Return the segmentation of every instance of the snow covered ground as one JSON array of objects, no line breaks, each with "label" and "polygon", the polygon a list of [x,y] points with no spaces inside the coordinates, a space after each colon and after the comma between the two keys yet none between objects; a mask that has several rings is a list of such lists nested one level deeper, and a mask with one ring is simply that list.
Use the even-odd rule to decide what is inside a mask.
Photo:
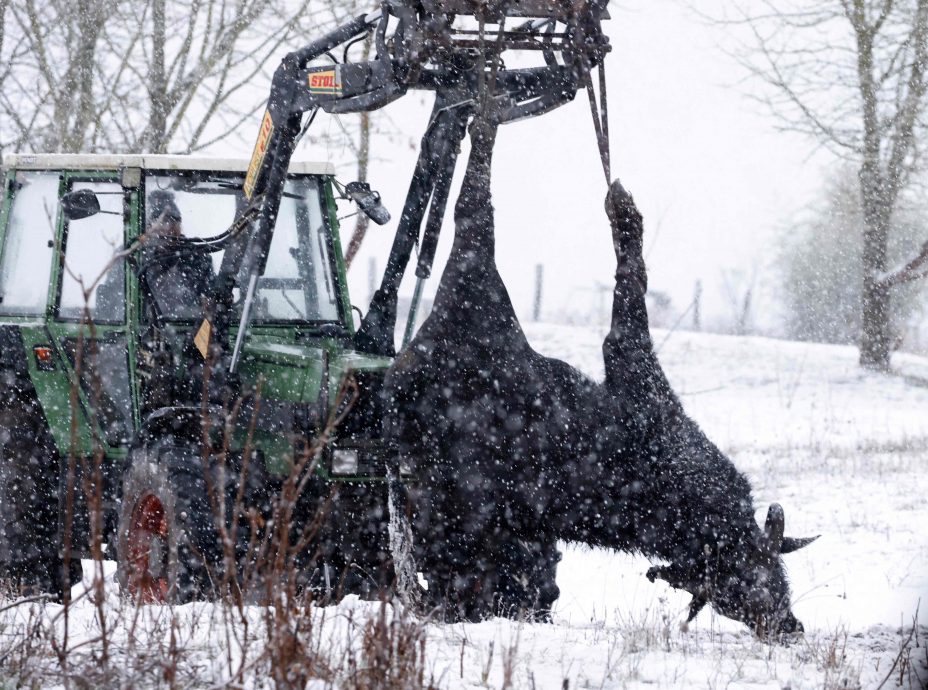
[{"label": "snow covered ground", "polygon": [[[928,621],[928,359],[896,354],[893,376],[864,373],[857,365],[856,349],[767,339],[654,331],[662,362],[687,411],[751,481],[760,520],[769,502],[780,501],[786,512],[787,533],[797,536],[822,535],[814,544],[785,558],[792,584],[795,612],[807,629],[806,642],[773,654],[781,662],[766,665],[763,653],[749,655],[752,644],[737,624],[704,611],[686,635],[675,631],[687,599],[642,577],[649,564],[641,558],[568,547],[558,575],[562,593],[557,610],[558,624],[623,627],[646,618],[671,618],[671,652],[650,649],[638,670],[637,682],[667,686],[724,686],[729,681],[761,687],[822,687],[831,671],[816,660],[815,646],[847,635],[846,670],[868,688],[882,682],[899,648],[900,627],[910,628],[918,603],[921,636]],[[534,346],[542,353],[567,359],[594,377],[602,377],[601,334],[589,329],[536,325],[527,329]],[[928,658],[923,637],[920,658],[922,678],[928,680]],[[627,676],[607,679],[604,687],[634,685]],[[685,652],[688,644],[703,650],[696,664]],[[728,634],[735,635],[741,650],[726,650]],[[753,662],[741,670],[737,658],[746,653]],[[715,668],[705,654],[722,663]],[[597,668],[607,669],[602,657]]]},{"label": "snow covered ground", "polygon": [[[495,619],[478,624],[424,626],[425,676],[439,687],[598,688],[867,688],[924,687],[928,674],[928,359],[896,354],[893,374],[884,377],[859,370],[854,349],[763,339],[655,331],[662,361],[687,410],[751,480],[760,517],[773,500],[784,505],[788,535],[822,535],[818,542],[785,558],[793,589],[794,611],[807,628],[805,638],[785,648],[759,644],[742,626],[704,610],[687,632],[679,630],[688,598],[643,577],[649,563],[643,558],[566,545],[557,578],[562,592],[552,624],[531,624]],[[146,607],[138,623],[112,594],[103,609],[112,618],[111,648],[125,654],[135,636],[144,638],[149,655],[129,654],[122,668],[154,662],[155,672],[138,670],[141,684],[223,685],[229,677],[229,662],[243,657],[226,636],[230,626],[216,606],[192,605],[173,610]],[[314,613],[316,648],[346,660],[364,641],[363,622],[375,618],[380,606],[351,598]],[[542,353],[564,359],[594,377],[603,377],[600,347],[603,331],[587,328],[532,323],[526,328],[532,344]],[[22,606],[0,613],[0,655],[31,615],[63,633],[60,607],[46,606],[42,612]],[[92,639],[83,649],[100,653],[93,608],[86,598],[71,608],[71,644]],[[309,687],[358,686],[351,661],[340,671]],[[263,643],[262,610],[247,611],[252,650]],[[171,649],[182,650],[184,674],[161,673],[157,658],[171,658]],[[0,658],[0,687],[16,676],[10,657]],[[246,686],[273,686],[269,677],[245,673]],[[47,684],[57,684],[54,657],[49,649]],[[393,687],[414,686],[410,676]],[[917,609],[919,626],[911,627]]]}]

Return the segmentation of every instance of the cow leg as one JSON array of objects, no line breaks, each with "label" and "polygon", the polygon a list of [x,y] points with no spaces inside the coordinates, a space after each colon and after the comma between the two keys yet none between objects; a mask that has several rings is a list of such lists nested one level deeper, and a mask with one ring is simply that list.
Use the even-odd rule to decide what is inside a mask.
[{"label": "cow leg", "polygon": [[[416,562],[428,582],[427,602],[438,618],[451,622],[461,620],[478,621],[494,615],[494,598],[497,586],[500,525],[493,507],[496,502],[491,479],[477,473],[451,474],[448,466],[456,462],[458,457],[441,449],[436,463],[424,466],[415,486],[410,487],[410,495],[414,502],[414,529],[417,542]],[[465,457],[462,462],[472,464],[474,459]]]},{"label": "cow leg", "polygon": [[559,596],[559,589],[556,583],[556,569],[562,555],[557,549],[556,537],[543,535],[535,539],[520,539],[515,535],[509,535],[500,548],[498,595],[497,606],[500,614],[512,617],[527,616],[537,621],[549,622],[552,606]]},{"label": "cow leg", "polygon": [[628,402],[627,408],[644,423],[656,405],[660,406],[673,399],[673,394],[657,358],[649,331],[645,295],[647,287],[647,278],[643,255],[643,227],[642,218],[630,195],[617,179],[610,187],[604,204],[612,227],[613,240],[617,261],[611,327],[603,343],[603,353],[606,376],[604,385],[615,397]]},{"label": "cow leg", "polygon": [[420,467],[416,483],[408,488],[413,507],[413,524],[416,541],[416,563],[428,582],[427,602],[438,618],[448,621],[466,620],[477,621],[496,615],[546,620],[559,592],[556,582],[556,567],[560,558],[555,534],[541,532],[536,518],[513,509],[512,498],[498,486],[505,466],[480,459],[491,457],[492,449],[475,438],[466,443],[458,436],[457,443],[436,447],[430,462]]},{"label": "cow leg", "polygon": [[476,620],[501,613],[510,616],[549,610],[558,593],[554,575],[559,556],[554,538],[539,538],[538,516],[530,510],[523,524],[505,493],[506,478],[518,465],[522,454],[511,448],[524,441],[516,431],[506,431],[497,410],[530,411],[534,397],[523,392],[533,375],[529,365],[532,355],[495,264],[491,166],[497,127],[490,117],[479,116],[470,126],[471,152],[456,205],[454,243],[437,292],[433,311],[408,349],[399,355],[389,376],[397,418],[389,425],[390,434],[413,454],[426,447],[420,467],[416,525],[417,559],[429,583],[428,599],[449,619]]}]

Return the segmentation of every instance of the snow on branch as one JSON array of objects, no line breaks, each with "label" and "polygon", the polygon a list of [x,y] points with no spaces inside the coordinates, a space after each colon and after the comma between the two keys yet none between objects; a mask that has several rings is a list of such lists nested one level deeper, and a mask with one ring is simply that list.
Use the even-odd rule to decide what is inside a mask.
[{"label": "snow on branch", "polygon": [[891,270],[875,274],[874,278],[877,283],[885,287],[889,287],[915,281],[928,277],[928,239],[911,259]]}]

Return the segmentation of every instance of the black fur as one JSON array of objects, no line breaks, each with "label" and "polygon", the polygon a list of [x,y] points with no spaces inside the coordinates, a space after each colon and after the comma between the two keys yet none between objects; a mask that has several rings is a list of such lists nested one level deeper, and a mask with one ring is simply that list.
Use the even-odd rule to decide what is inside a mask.
[{"label": "black fur", "polygon": [[557,538],[642,554],[670,565],[648,572],[694,593],[694,611],[707,599],[721,612],[750,624],[789,632],[800,626],[789,610],[789,591],[780,558],[756,523],[749,483],[686,415],[657,361],[649,334],[644,298],[646,278],[641,251],[641,219],[630,196],[615,182],[605,202],[613,228],[617,267],[611,329],[603,344],[606,380],[597,384],[562,361],[541,356],[529,346],[495,265],[490,169],[496,126],[478,118],[471,127],[472,153],[455,210],[455,242],[430,315],[409,347],[398,356],[385,384],[391,407],[387,427],[419,478],[412,490],[418,565],[430,582],[430,594],[450,618],[478,619],[491,614],[530,610],[543,618],[559,593],[554,582]]}]

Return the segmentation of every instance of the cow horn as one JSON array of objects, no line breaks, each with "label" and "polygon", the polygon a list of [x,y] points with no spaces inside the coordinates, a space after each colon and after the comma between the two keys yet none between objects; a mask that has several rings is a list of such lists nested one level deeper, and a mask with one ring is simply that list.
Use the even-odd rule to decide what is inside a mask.
[{"label": "cow horn", "polygon": [[779,553],[784,554],[790,553],[806,546],[818,539],[820,535],[813,536],[815,537],[801,538],[784,537]]},{"label": "cow horn", "polygon": [[765,534],[767,538],[769,546],[773,554],[780,553],[783,542],[785,523],[785,518],[783,508],[777,503],[773,503],[769,507],[765,523]]}]

